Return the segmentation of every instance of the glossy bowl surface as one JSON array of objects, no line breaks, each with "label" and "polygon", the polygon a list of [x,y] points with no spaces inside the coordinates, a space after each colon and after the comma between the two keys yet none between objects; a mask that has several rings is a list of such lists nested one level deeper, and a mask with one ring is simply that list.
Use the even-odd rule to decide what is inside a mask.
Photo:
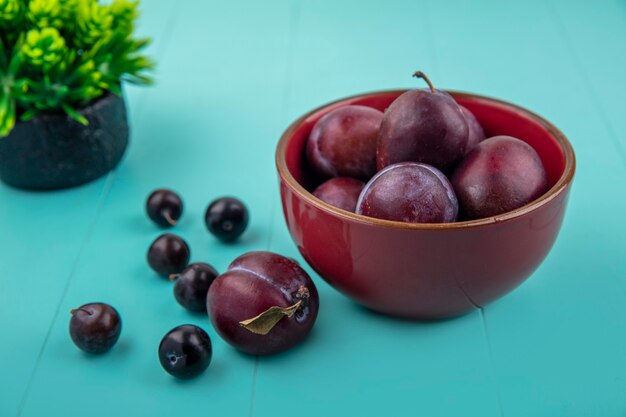
[{"label": "glossy bowl surface", "polygon": [[418,319],[435,319],[456,316],[480,307],[507,294],[532,274],[549,252],[561,227],[575,170],[575,157],[571,144],[557,128],[539,116],[518,106],[499,100],[467,93],[450,92],[459,103],[473,112],[484,128],[487,136],[508,135],[524,140],[538,152],[548,175],[549,191],[538,199],[516,210],[492,217],[470,221],[442,224],[413,224],[369,218],[333,207],[314,197],[310,192],[318,183],[307,165],[304,151],[307,138],[313,126],[323,115],[340,106],[358,104],[384,110],[404,89],[363,94],[336,101],[309,112],[297,120],[285,132],[277,145],[276,160],[280,181],[281,200],[287,225],[293,239],[304,258],[319,275],[335,288],[368,308],[387,314]]}]

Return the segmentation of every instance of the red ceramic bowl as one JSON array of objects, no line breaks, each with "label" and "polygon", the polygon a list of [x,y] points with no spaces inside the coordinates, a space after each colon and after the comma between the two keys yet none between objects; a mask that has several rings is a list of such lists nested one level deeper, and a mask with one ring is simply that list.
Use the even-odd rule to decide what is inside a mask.
[{"label": "red ceramic bowl", "polygon": [[518,106],[495,99],[459,92],[450,92],[458,102],[473,112],[484,128],[487,136],[510,135],[524,140],[538,152],[546,169],[549,181],[550,190],[538,199],[516,210],[493,217],[470,221],[442,224],[414,224],[376,219],[347,212],[324,203],[309,192],[316,184],[305,160],[305,144],[314,124],[325,114],[338,107],[357,104],[384,110],[404,91],[384,91],[355,96],[330,103],[306,114],[293,123],[282,136],[278,145],[276,157],[284,215],[292,237],[302,255],[315,271],[331,285],[363,305],[383,313],[417,319],[445,318],[462,314],[495,300],[512,290],[533,273],[551,249],[561,226],[575,170],[575,157],[571,144],[557,128],[539,116]]}]

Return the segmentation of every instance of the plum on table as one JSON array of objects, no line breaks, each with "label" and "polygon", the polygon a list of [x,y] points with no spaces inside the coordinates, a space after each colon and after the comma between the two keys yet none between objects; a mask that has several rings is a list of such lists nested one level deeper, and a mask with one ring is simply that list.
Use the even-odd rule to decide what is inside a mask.
[{"label": "plum on table", "polygon": [[317,316],[319,304],[317,289],[307,273],[293,260],[284,256],[270,252],[257,251],[241,255],[232,262],[227,271],[216,278],[209,290],[207,297],[207,308],[209,317],[218,334],[227,342],[236,348],[249,354],[268,355],[288,349],[304,340],[312,328]]}]

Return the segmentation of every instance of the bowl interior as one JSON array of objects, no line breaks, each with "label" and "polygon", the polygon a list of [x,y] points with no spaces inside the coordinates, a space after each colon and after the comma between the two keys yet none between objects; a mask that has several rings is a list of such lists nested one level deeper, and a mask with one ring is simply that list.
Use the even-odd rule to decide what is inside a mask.
[{"label": "bowl interior", "polygon": [[[530,112],[511,104],[490,98],[457,92],[450,92],[459,104],[469,109],[476,117],[484,128],[487,137],[498,135],[508,135],[523,140],[534,148],[541,158],[547,174],[550,189],[556,184],[564,173],[566,163],[564,150],[555,136],[552,128],[544,120]],[[314,175],[307,162],[305,154],[306,141],[315,123],[323,116],[336,108],[352,104],[368,106],[383,111],[405,90],[366,94],[337,101],[314,111],[300,120],[286,146],[285,153],[285,161],[288,169],[296,181],[310,192],[320,183],[320,179]]]}]

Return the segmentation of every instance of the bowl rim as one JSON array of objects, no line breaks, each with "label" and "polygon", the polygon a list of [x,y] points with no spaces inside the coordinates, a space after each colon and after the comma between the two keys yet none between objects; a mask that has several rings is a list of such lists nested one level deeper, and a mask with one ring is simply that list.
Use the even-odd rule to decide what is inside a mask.
[{"label": "bowl rim", "polygon": [[346,220],[372,226],[411,230],[423,230],[462,229],[486,226],[511,221],[519,218],[536,210],[552,201],[569,187],[573,180],[576,164],[575,154],[572,145],[566,137],[556,126],[537,114],[527,109],[512,103],[486,96],[454,90],[445,90],[454,96],[492,103],[509,108],[528,117],[544,127],[556,140],[564,154],[565,166],[562,174],[556,183],[545,193],[535,200],[517,209],[494,216],[478,219],[458,222],[444,223],[412,223],[380,219],[357,214],[335,207],[319,199],[301,185],[293,176],[287,167],[286,156],[286,148],[295,131],[308,119],[313,115],[329,107],[352,100],[383,95],[401,94],[411,89],[393,89],[369,92],[353,95],[328,102],[306,113],[297,119],[284,131],[277,145],[275,157],[276,166],[280,177],[293,191],[310,204],[327,213]]}]

